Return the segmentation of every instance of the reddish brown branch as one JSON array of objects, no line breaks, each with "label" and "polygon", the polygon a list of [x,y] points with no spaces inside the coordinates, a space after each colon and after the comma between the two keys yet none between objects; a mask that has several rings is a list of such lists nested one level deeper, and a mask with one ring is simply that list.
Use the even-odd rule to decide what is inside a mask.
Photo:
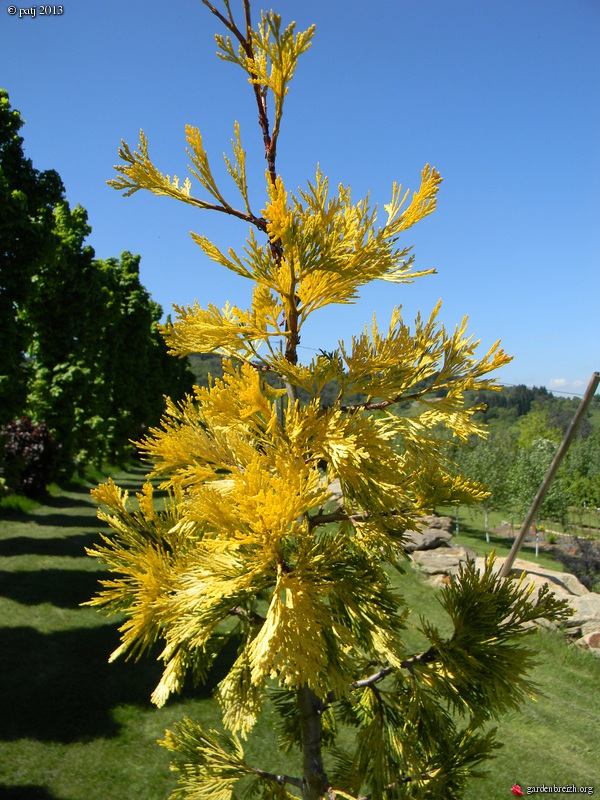
[{"label": "reddish brown branch", "polygon": [[[354,405],[343,405],[339,406],[339,410],[344,413],[353,413],[360,410],[382,410],[391,405],[422,399],[427,392],[432,390],[428,389],[425,391],[407,395],[401,394],[390,400],[376,402],[368,401]],[[327,413],[331,407],[324,407],[318,411],[318,417]],[[430,403],[439,402],[440,398],[433,398],[425,402]],[[437,386],[434,388],[444,388],[445,386]]]},{"label": "reddish brown branch", "polygon": [[245,41],[243,36],[235,24],[231,16],[228,21],[208,0],[201,0],[209,9],[222,23],[240,42],[243,45],[245,45]]},{"label": "reddish brown branch", "polygon": [[[270,180],[275,186],[276,178],[275,160],[276,156],[274,143],[271,138],[269,122],[267,114],[266,93],[266,87],[253,83],[253,88],[258,109],[259,118],[259,122],[263,135],[263,139]],[[252,46],[250,31],[251,27],[250,4],[249,0],[244,0],[244,6],[246,26],[246,36],[244,42],[244,47],[247,57],[254,60],[254,52]],[[251,76],[255,81],[257,76],[253,72]]]},{"label": "reddish brown branch", "polygon": [[228,206],[219,205],[199,200],[191,196],[185,200],[189,204],[198,206],[198,208],[216,211],[230,215],[240,219],[253,225],[263,232],[267,233],[267,221],[262,217],[258,217],[241,211]]}]

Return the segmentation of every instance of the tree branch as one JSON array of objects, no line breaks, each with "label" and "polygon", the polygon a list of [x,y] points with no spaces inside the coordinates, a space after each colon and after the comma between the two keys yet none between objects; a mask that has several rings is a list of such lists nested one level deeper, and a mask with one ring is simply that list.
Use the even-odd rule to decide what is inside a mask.
[{"label": "tree branch", "polygon": [[[312,515],[307,515],[310,530],[317,526],[339,521],[349,521],[353,523],[358,522],[366,522],[376,518],[373,514],[367,512],[349,513],[341,507],[335,511],[328,513],[317,513]],[[393,510],[388,513],[380,515],[377,518],[393,518],[399,516],[401,512]]]},{"label": "tree branch", "polygon": [[238,210],[232,207],[211,203],[197,199],[192,196],[188,196],[185,200],[188,204],[196,206],[202,209],[216,211],[230,215],[252,224],[262,232],[267,233],[267,221],[262,217],[257,217],[252,214]]},{"label": "tree branch", "polygon": [[238,40],[245,48],[246,41],[234,22],[231,13],[228,21],[208,0],[202,0],[203,4],[209,8],[209,9],[222,23]]},{"label": "tree branch", "polygon": [[[265,157],[268,162],[268,168],[270,179],[274,186],[276,180],[275,159],[275,154],[269,128],[266,104],[266,88],[253,83],[253,89],[258,108],[259,122],[262,131],[265,150]],[[201,0],[204,4],[236,38],[243,48],[248,58],[254,60],[254,53],[251,40],[251,23],[250,4],[249,0],[243,0],[245,20],[245,37],[230,16],[229,20],[213,6],[209,0]],[[255,73],[250,73],[252,78],[256,78]]]},{"label": "tree branch", "polygon": [[[414,678],[414,666],[418,664],[427,664],[433,662],[439,654],[438,649],[432,646],[428,650],[404,660],[400,662],[401,668],[409,670]],[[350,684],[352,688],[359,688],[372,687],[393,672],[393,668],[388,665],[380,669],[376,672],[366,678],[354,682]],[[327,700],[332,703],[335,698],[330,699],[329,694]]]},{"label": "tree branch", "polygon": [[[435,404],[440,402],[444,398],[432,398],[427,400],[423,400],[424,396],[433,390],[446,389],[452,384],[470,379],[468,375],[461,375],[446,381],[430,386],[422,391],[406,395],[402,393],[390,400],[375,402],[368,401],[354,405],[340,406],[339,410],[344,413],[352,413],[359,410],[381,410],[391,405],[416,400],[420,400],[424,403],[429,404]],[[319,410],[318,415],[320,416],[328,412],[329,406]]]},{"label": "tree branch", "polygon": [[244,362],[259,372],[276,372],[275,368],[267,364],[263,364],[252,361],[243,358],[239,358]]},{"label": "tree branch", "polygon": [[295,786],[301,790],[303,787],[303,783],[302,779],[286,775],[279,775],[258,769],[251,768],[252,772],[263,779],[270,780],[280,785],[288,783]]},{"label": "tree branch", "polygon": [[401,668],[409,670],[409,671],[414,679],[414,666],[420,664],[427,664],[431,663],[437,659],[439,655],[439,652],[436,647],[431,646],[428,650],[420,654],[405,660],[401,661]]},{"label": "tree branch", "polygon": [[[395,404],[421,399],[430,389],[425,391],[407,395],[401,394],[390,400],[375,402],[368,401],[354,405],[339,406],[339,410],[343,413],[353,413],[360,410],[381,410]],[[324,407],[318,411],[318,416],[322,416],[328,412],[330,407]],[[427,403],[437,403],[441,398],[433,398]],[[445,388],[445,386],[437,386],[436,388]]]},{"label": "tree branch", "polygon": [[[259,117],[259,122],[263,135],[263,139],[265,151],[265,157],[268,163],[268,169],[271,182],[275,186],[276,178],[275,159],[276,157],[270,132],[267,113],[266,94],[266,87],[254,83],[253,88],[257,105]],[[246,36],[244,42],[244,48],[247,56],[254,61],[254,54],[252,46],[250,34],[251,28],[250,5],[249,0],[244,0],[244,7],[246,26]],[[252,78],[256,78],[256,74],[252,74]]]},{"label": "tree branch", "polygon": [[266,620],[260,615],[254,611],[248,611],[240,606],[236,606],[229,610],[230,615],[236,616],[258,626],[262,626]]},{"label": "tree branch", "polygon": [[393,671],[392,667],[388,666],[384,667],[377,672],[366,678],[352,683],[351,686],[353,688],[361,688],[374,686],[374,684],[380,681],[389,674]]}]

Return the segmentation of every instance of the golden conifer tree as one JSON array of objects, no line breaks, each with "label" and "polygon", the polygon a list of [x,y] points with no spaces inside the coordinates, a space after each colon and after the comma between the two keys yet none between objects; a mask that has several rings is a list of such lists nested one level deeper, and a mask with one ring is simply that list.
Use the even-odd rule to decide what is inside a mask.
[{"label": "golden conifer tree", "polygon": [[[252,28],[249,0],[242,0],[244,21],[238,25],[229,0],[222,10],[203,0],[228,33],[216,36],[219,57],[244,71],[256,100],[267,162],[265,208],[252,210],[246,182],[245,154],[236,122],[232,158],[225,163],[243,202],[233,206],[213,177],[199,130],[186,128],[191,173],[205,190],[205,200],[193,195],[191,181],[164,176],[151,162],[143,132],[136,152],[123,143],[114,187],[130,195],[141,189],[241,219],[252,226],[243,254],[221,251],[203,235],[191,234],[208,258],[253,282],[251,308],[177,307],[177,321],[163,331],[174,356],[213,352],[223,355],[224,377],[177,405],[169,402],[161,427],[151,431],[142,446],[169,498],[158,511],[149,480],[138,497],[139,511],[128,506],[127,494],[110,481],[93,492],[113,532],[90,553],[103,559],[115,575],[91,603],[126,615],[120,648],[111,656],[139,656],[160,640],[165,671],[151,698],[159,706],[181,689],[187,674],[202,682],[227,641],[237,643],[237,658],[215,692],[222,711],[223,730],[215,732],[187,719],[165,736],[181,781],[173,797],[227,800],[247,791],[249,797],[353,798],[366,791],[371,798],[458,798],[474,769],[496,748],[493,732],[482,733],[482,726],[508,708],[517,707],[531,687],[526,675],[532,656],[520,642],[533,618],[559,618],[564,609],[543,590],[534,602],[518,581],[497,579],[490,562],[482,575],[467,566],[440,594],[453,628],[448,636],[424,620],[420,626],[430,645],[420,653],[408,653],[402,639],[408,612],[385,567],[399,567],[405,529],[414,528],[435,502],[480,500],[483,488],[457,476],[445,456],[443,430],[464,441],[479,430],[463,401],[464,390],[495,387],[489,374],[509,360],[496,343],[482,359],[475,356],[477,342],[466,335],[466,319],[451,333],[436,321],[439,305],[410,329],[396,309],[385,332],[374,322],[361,335],[304,365],[296,357],[301,331],[309,316],[333,303],[354,303],[362,286],[376,279],[402,284],[426,273],[414,270],[414,256],[398,243],[403,232],[434,211],[441,175],[428,165],[412,198],[395,183],[382,226],[367,199],[353,202],[349,187],[332,192],[320,170],[306,188],[291,193],[275,168],[284,101],[300,56],[310,47],[313,28],[299,34],[271,11]],[[252,732],[267,693],[272,697],[282,749],[298,747],[301,755],[296,775],[270,773],[246,760],[242,743]],[[353,748],[335,747],[339,725],[356,729]],[[320,402],[323,387],[336,380],[340,391],[330,408]],[[419,403],[420,414],[407,418],[397,407],[410,400]],[[279,377],[285,388],[273,388],[265,379],[267,372]],[[333,481],[339,481],[341,500],[332,503]],[[347,403],[349,393],[363,394],[364,402]]]}]

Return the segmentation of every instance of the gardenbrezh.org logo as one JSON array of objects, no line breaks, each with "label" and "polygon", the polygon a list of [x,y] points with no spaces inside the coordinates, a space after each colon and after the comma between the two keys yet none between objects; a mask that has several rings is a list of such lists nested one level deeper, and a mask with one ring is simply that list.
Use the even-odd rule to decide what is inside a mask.
[{"label": "gardenbrezh.org logo", "polygon": [[544,784],[537,786],[533,786],[525,787],[524,791],[519,784],[514,784],[511,789],[512,793],[517,797],[521,797],[526,795],[542,793],[551,794],[572,793],[594,795],[594,786],[581,786],[579,787],[575,784],[559,786],[555,784],[548,785]]}]

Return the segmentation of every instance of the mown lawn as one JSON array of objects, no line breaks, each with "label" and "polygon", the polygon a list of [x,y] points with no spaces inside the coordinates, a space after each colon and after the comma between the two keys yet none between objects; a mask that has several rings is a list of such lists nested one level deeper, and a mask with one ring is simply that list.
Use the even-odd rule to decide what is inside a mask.
[{"label": "mown lawn", "polygon": [[[176,781],[168,766],[168,753],[155,743],[173,723],[185,716],[201,719],[207,726],[218,725],[218,714],[209,693],[224,674],[234,654],[227,651],[216,665],[208,687],[188,691],[161,710],[150,705],[149,696],[159,678],[160,667],[155,658],[109,665],[106,660],[118,642],[117,622],[79,604],[91,597],[103,572],[96,559],[87,558],[84,548],[96,539],[99,526],[87,487],[71,486],[25,515],[0,514],[0,800],[166,800]],[[505,745],[483,781],[472,781],[466,800],[507,798],[515,781],[523,787],[546,783],[600,784],[597,696],[600,689],[600,661],[567,646],[557,634],[541,633],[534,636],[540,659],[534,677],[545,695],[527,703],[522,712],[507,715],[499,725],[500,737]],[[248,760],[266,770],[295,772],[292,759],[277,754],[271,717],[263,717],[247,747]],[[411,571],[394,578],[412,607],[442,622],[435,591]],[[133,490],[142,483],[143,471],[136,469],[115,478]],[[466,535],[481,544],[482,535],[474,521]],[[406,638],[412,646],[419,647],[420,635],[410,628]]]},{"label": "mown lawn", "polygon": [[[450,516],[452,520],[452,531],[455,543],[473,548],[481,556],[487,556],[493,551],[497,557],[506,557],[510,552],[512,545],[512,539],[496,534],[493,529],[500,526],[507,520],[503,512],[489,511],[488,520],[489,543],[485,540],[484,513],[480,507],[473,507],[463,506],[459,507],[459,532],[456,536],[456,508],[449,506],[437,508],[437,514]],[[535,542],[532,536],[528,535],[519,552],[518,558],[529,561],[537,562],[540,566],[563,572],[563,567],[554,557],[551,552],[546,552],[543,547],[543,541],[540,537],[539,556],[535,557]],[[519,534],[519,524],[515,521],[514,528],[514,535]]]}]

